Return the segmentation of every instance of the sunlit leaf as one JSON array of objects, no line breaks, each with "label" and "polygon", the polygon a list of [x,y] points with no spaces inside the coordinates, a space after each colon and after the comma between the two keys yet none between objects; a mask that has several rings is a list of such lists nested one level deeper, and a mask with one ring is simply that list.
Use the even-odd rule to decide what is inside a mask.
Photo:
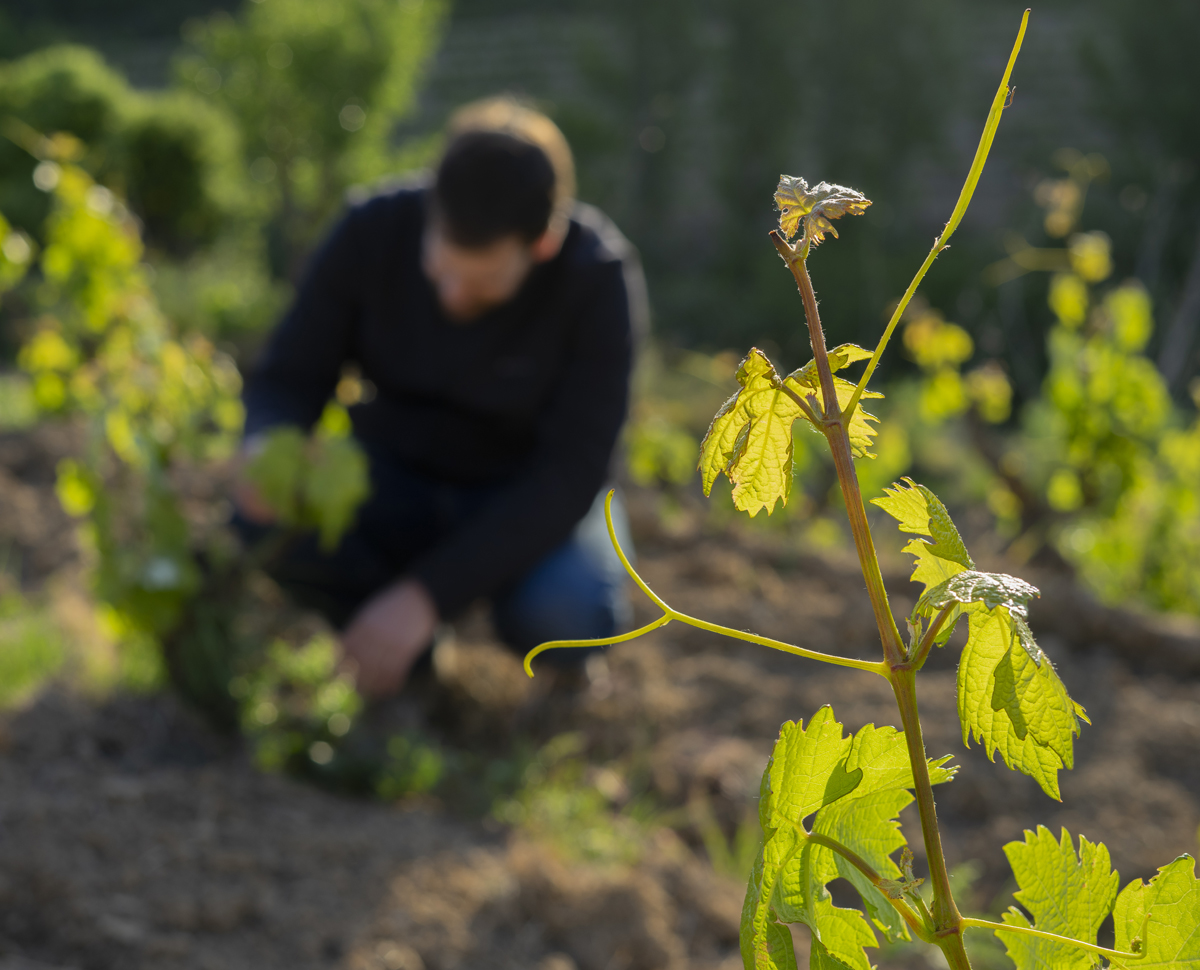
[{"label": "sunlit leaf", "polygon": [[[1003,608],[1012,616],[1019,641],[1036,663],[1041,665],[1044,656],[1027,625],[1027,603],[1040,595],[1038,589],[1023,580],[1006,574],[984,573],[973,570],[964,570],[936,585],[929,587],[917,602],[912,614],[930,617],[951,604],[968,604],[980,601],[987,610]],[[956,619],[959,611],[955,611],[949,619]]]},{"label": "sunlit leaf", "polygon": [[[743,908],[739,936],[740,949],[744,967],[754,970],[796,970],[797,966],[791,934],[788,928],[775,920],[769,906],[769,898],[773,883],[767,887],[767,899],[763,898],[763,870],[762,849],[760,855],[751,873]],[[762,917],[761,922],[755,920],[760,913]]]},{"label": "sunlit leaf", "polygon": [[[842,736],[843,726],[834,720],[832,709],[825,705],[814,714],[806,729],[803,722],[786,722],[782,727],[768,766],[772,819],[799,823],[824,805],[852,791],[861,782],[861,771],[850,777],[844,770],[834,779],[834,770],[843,765],[851,747],[851,738]],[[772,826],[785,823],[773,820]]]},{"label": "sunlit leaf", "polygon": [[304,483],[304,498],[317,527],[321,547],[327,550],[335,548],[346,530],[350,525],[359,506],[370,492],[369,470],[366,456],[361,447],[351,438],[319,438],[314,439],[315,452]]},{"label": "sunlit leaf", "polygon": [[896,483],[890,488],[885,488],[885,496],[870,500],[897,519],[901,531],[927,536],[931,539],[929,553],[939,558],[957,563],[967,569],[974,569],[974,563],[968,553],[960,535],[945,507],[933,492],[905,477],[904,484]]},{"label": "sunlit leaf", "polygon": [[719,473],[725,473],[733,485],[733,499],[736,507],[753,515],[763,508],[772,513],[777,500],[786,503],[791,490],[793,447],[792,426],[802,410],[786,393],[773,367],[762,352],[754,347],[743,361],[737,373],[741,390],[726,402],[715,418],[702,444],[699,464],[706,495]]},{"label": "sunlit leaf", "polygon": [[[1126,966],[1159,970],[1196,970],[1200,965],[1200,882],[1196,880],[1194,859],[1186,853],[1158,870],[1158,874],[1146,885],[1139,879],[1127,885],[1117,898],[1114,911],[1115,947],[1123,951],[1142,950],[1145,955],[1136,961],[1130,961]],[[1142,938],[1144,918],[1148,911],[1149,920]]]},{"label": "sunlit leaf", "polygon": [[[1089,943],[1096,944],[1098,928],[1112,909],[1120,878],[1112,869],[1108,849],[1080,837],[1078,856],[1069,833],[1063,828],[1059,841],[1045,826],[1039,826],[1036,833],[1026,830],[1024,842],[1009,842],[1004,848],[1019,887],[1014,897],[1034,919],[1031,924],[1026,914],[1011,906],[1002,918],[1006,924],[1034,928]],[[1025,934],[1009,933],[998,930],[996,934],[1004,943],[1018,970],[1039,970],[1050,967],[1060,970],[1088,970],[1098,962],[1098,956],[1082,949]]]},{"label": "sunlit leaf", "polygon": [[1072,701],[1049,660],[1034,661],[1015,628],[1015,619],[1004,607],[989,611],[979,603],[966,608],[970,625],[968,640],[961,657],[957,677],[957,704],[965,742],[982,741],[990,760],[998,750],[1008,766],[1033,777],[1050,797],[1060,801],[1057,773],[1061,767],[1073,767],[1073,738],[1080,733],[1079,719],[1084,710]]},{"label": "sunlit leaf", "polygon": [[[859,401],[847,429],[854,457],[876,457],[870,450],[877,430],[873,423],[879,419],[862,409],[861,399],[877,399],[885,396],[879,392],[865,391]],[[784,383],[805,400],[810,400],[814,412],[819,416],[823,413],[822,398],[816,365],[814,359],[784,378]],[[871,358],[871,352],[854,344],[842,344],[828,352],[831,372],[835,374],[855,362]],[[855,388],[853,383],[834,375],[833,381],[839,408],[844,409],[852,398]]]},{"label": "sunlit leaf", "polygon": [[823,181],[810,188],[804,178],[781,175],[774,199],[780,211],[779,224],[781,230],[788,239],[794,237],[803,222],[805,240],[815,246],[822,241],[826,232],[832,232],[836,239],[838,235],[831,221],[846,215],[862,215],[871,203],[860,191]]},{"label": "sunlit leaf", "polygon": [[[851,738],[844,735],[830,708],[824,707],[805,725],[788,721],[782,728],[760,790],[760,818],[764,833],[764,846],[752,877],[743,918],[743,955],[770,951],[771,929],[778,921],[807,923],[814,936],[812,966],[869,968],[863,947],[878,945],[872,923],[894,941],[908,937],[905,925],[889,899],[841,854],[809,840],[803,823],[813,812],[812,830],[837,841],[868,862],[885,880],[901,881],[903,874],[889,855],[905,845],[896,817],[911,800],[912,773],[904,734],[890,727],[865,726]],[[844,877],[860,892],[870,923],[861,911],[833,906],[826,885],[838,877]],[[928,763],[934,785],[949,780],[953,775],[944,758]]]}]

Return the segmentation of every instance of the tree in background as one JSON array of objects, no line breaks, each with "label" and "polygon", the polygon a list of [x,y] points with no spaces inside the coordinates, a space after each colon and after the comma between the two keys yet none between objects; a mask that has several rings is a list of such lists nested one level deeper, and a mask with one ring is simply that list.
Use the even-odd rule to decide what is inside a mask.
[{"label": "tree in background", "polygon": [[165,91],[137,91],[93,49],[75,45],[52,46],[0,66],[0,205],[13,225],[38,239],[49,213],[48,196],[36,186],[32,175],[39,160],[27,149],[41,134],[68,133],[88,147],[79,165],[129,203],[143,230],[156,293],[166,313],[181,329],[245,343],[277,316],[302,257],[343,204],[346,189],[404,168],[421,154],[393,147],[394,124],[409,108],[445,15],[442,0],[270,0],[249,3],[237,18],[225,13],[186,24],[187,48],[177,59],[177,86]]},{"label": "tree in background", "polygon": [[238,19],[221,13],[205,21],[191,21],[184,30],[189,51],[179,58],[177,72],[180,81],[229,113],[242,133],[247,170],[267,199],[271,217],[274,269],[293,278],[305,253],[342,205],[345,191],[352,185],[381,178],[404,166],[407,156],[392,145],[393,126],[411,106],[422,71],[434,47],[445,9],[441,0],[259,0],[247,6]]},{"label": "tree in background", "polygon": [[0,112],[6,137],[0,140],[0,205],[11,220],[30,232],[40,232],[49,211],[49,197],[35,186],[32,173],[39,160],[24,147],[30,132],[69,132],[89,147],[83,164],[108,187],[126,196],[144,225],[151,244],[178,254],[210,243],[250,202],[248,181],[240,163],[239,133],[229,117],[193,93],[149,94],[135,90],[91,48],[60,44],[0,66]]}]

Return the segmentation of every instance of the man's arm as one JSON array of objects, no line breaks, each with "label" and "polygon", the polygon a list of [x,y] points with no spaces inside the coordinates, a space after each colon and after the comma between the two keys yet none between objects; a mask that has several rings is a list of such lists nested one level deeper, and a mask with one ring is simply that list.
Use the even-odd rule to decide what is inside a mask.
[{"label": "man's arm", "polygon": [[335,388],[344,362],[352,353],[354,331],[359,312],[360,259],[356,239],[361,212],[354,209],[339,222],[313,256],[292,305],[270,339],[247,384],[244,399],[247,412],[245,430],[247,439],[272,427],[286,423],[308,428],[317,420]]},{"label": "man's arm", "polygon": [[413,565],[410,573],[426,587],[442,617],[454,616],[476,598],[492,594],[514,580],[567,539],[577,522],[585,515],[608,474],[612,452],[627,410],[632,351],[629,300],[620,262],[597,265],[592,285],[576,302],[580,312],[574,345],[557,384],[558,389],[544,413],[535,450],[528,466],[503,493]]}]

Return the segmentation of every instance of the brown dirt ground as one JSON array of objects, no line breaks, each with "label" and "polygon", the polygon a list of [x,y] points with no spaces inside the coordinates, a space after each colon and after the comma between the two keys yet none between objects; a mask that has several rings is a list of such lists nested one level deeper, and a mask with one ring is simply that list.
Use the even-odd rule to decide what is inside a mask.
[{"label": "brown dirt ground", "polygon": [[[606,867],[566,862],[532,834],[458,816],[434,800],[390,805],[328,794],[297,782],[256,772],[239,745],[216,737],[169,696],[119,697],[102,703],[55,689],[5,718],[0,733],[0,970],[182,970],[535,968],[539,970],[729,970],[740,965],[736,944],[742,886],[712,871],[688,822],[652,833],[638,864]],[[639,765],[650,794],[664,810],[705,798],[729,833],[752,810],[759,777],[781,721],[805,717],[827,702],[847,728],[897,721],[888,685],[871,675],[815,664],[676,624],[611,651],[580,688],[547,690],[548,678],[527,682],[517,664],[473,619],[435,660],[437,690],[454,711],[456,738],[495,747],[516,734],[543,740],[565,730],[581,731],[596,764]],[[938,792],[949,864],[975,863],[979,878],[964,893],[966,908],[987,910],[1009,881],[1001,846],[1038,823],[1107,843],[1124,883],[1196,848],[1200,798],[1200,680],[1134,670],[1123,654],[1059,621],[1041,641],[1093,721],[1078,741],[1076,770],[1062,775],[1063,803],[1051,802],[1030,780],[963,748],[954,709],[953,646],[934,658],[918,683],[929,752],[955,754],[959,776]],[[859,575],[844,555],[807,556],[768,536],[741,533],[665,535],[644,515],[637,517],[641,573],[675,607],[722,623],[831,652],[873,657],[879,646]],[[884,967],[937,966],[905,950],[874,957]],[[888,577],[894,599],[913,598],[898,560]],[[14,493],[0,477],[0,530]],[[916,818],[905,817],[906,829],[922,866]],[[640,623],[655,615],[644,602],[637,605]]]}]

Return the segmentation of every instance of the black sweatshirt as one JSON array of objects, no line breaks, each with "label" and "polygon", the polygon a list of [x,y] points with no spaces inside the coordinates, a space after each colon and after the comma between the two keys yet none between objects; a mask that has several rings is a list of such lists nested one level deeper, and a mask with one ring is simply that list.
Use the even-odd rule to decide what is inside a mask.
[{"label": "black sweatshirt", "polygon": [[311,428],[331,396],[345,364],[353,362],[378,391],[373,400],[350,407],[355,437],[390,451],[403,466],[435,480],[460,484],[502,483],[502,491],[485,509],[409,567],[409,573],[424,582],[443,616],[452,616],[478,597],[495,593],[567,539],[605,481],[617,436],[626,414],[633,342],[631,316],[640,317],[645,302],[636,254],[612,224],[599,211],[579,205],[559,256],[535,267],[514,299],[467,324],[450,322],[440,311],[434,289],[419,267],[426,189],[405,188],[352,207],[314,256],[293,305],[271,337],[245,391],[247,436],[282,423]]}]

